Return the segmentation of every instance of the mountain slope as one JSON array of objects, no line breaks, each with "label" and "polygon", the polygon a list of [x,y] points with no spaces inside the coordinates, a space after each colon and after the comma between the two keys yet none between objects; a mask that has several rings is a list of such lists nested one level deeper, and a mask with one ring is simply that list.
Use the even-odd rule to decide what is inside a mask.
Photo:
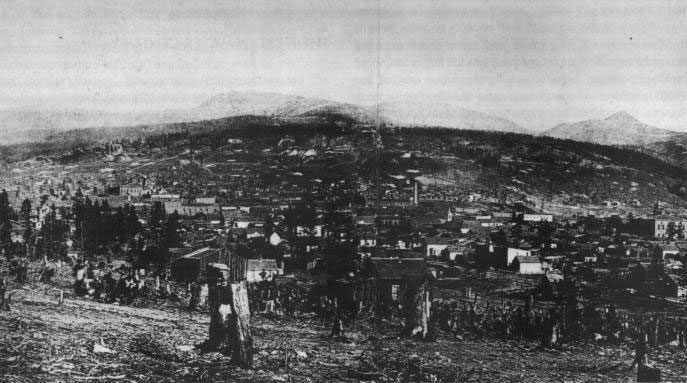
[{"label": "mountain slope", "polygon": [[564,139],[590,142],[608,145],[645,145],[649,143],[668,140],[677,133],[675,132],[658,128],[642,123],[626,112],[619,112],[610,116],[603,120],[589,120],[572,123],[566,123],[560,124],[541,134],[544,135]]},{"label": "mountain slope", "polygon": [[380,105],[380,114],[385,122],[401,126],[432,126],[462,129],[510,132],[517,133],[529,133],[526,129],[509,120],[479,112],[463,109],[452,105],[404,102],[398,103],[384,103]]},{"label": "mountain slope", "polygon": [[35,141],[40,142],[51,134],[76,128],[97,127],[112,127],[145,123],[150,122],[137,116],[97,111],[75,110],[49,110],[12,109],[0,111],[0,144],[10,144]]},{"label": "mountain slope", "polygon": [[[74,129],[93,128],[105,128],[189,122],[208,120],[247,115],[287,118],[300,118],[304,117],[317,118],[342,118],[364,124],[370,124],[376,121],[377,115],[376,106],[350,104],[321,99],[271,93],[255,93],[231,92],[218,95],[193,108],[141,113],[114,113],[98,111],[80,111],[58,110],[48,111],[21,109],[0,111],[0,144],[7,144],[27,142],[41,142],[52,134]],[[482,113],[463,109],[452,105],[406,102],[380,104],[379,117],[381,122],[399,126],[432,126],[453,128],[524,133],[525,129],[508,120]]]},{"label": "mountain slope", "polygon": [[367,120],[371,118],[370,111],[356,105],[341,103],[328,100],[311,98],[273,93],[253,93],[231,92],[214,96],[196,107],[188,109],[164,112],[159,118],[160,122],[167,123],[196,121],[246,115],[281,117],[291,117],[314,116],[328,112],[350,115],[362,120]]}]

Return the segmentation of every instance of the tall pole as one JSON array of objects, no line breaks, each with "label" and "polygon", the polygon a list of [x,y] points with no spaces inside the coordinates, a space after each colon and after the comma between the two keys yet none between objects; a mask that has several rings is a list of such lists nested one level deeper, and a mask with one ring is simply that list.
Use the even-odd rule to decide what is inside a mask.
[{"label": "tall pole", "polygon": [[375,128],[375,133],[373,137],[375,149],[375,201],[377,206],[379,206],[379,201],[381,198],[380,171],[380,148],[382,144],[380,132],[380,123],[379,112],[380,94],[381,72],[380,65],[381,27],[381,0],[377,0],[377,31],[376,29],[377,37],[376,41],[377,43],[376,51],[377,71],[376,105]]},{"label": "tall pole", "polygon": [[83,261],[84,257],[84,247],[83,228],[83,218],[80,223],[80,228],[81,228],[80,232],[81,238],[81,258]]}]

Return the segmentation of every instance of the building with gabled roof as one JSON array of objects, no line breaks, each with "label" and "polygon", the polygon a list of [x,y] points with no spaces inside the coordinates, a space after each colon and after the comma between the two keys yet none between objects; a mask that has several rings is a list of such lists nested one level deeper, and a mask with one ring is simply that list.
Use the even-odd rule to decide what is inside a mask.
[{"label": "building with gabled roof", "polygon": [[542,267],[542,263],[538,257],[532,256],[516,256],[513,262],[513,267],[521,274],[543,274],[544,272]]}]

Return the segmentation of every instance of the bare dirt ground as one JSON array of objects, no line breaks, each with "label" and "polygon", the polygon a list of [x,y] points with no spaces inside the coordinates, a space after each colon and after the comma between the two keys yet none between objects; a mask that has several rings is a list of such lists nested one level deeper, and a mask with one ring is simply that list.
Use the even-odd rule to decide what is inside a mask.
[{"label": "bare dirt ground", "polygon": [[[58,306],[55,293],[45,289],[15,288],[11,310],[0,312],[0,375],[3,382],[126,382],[327,381],[356,381],[363,380],[390,381],[416,379],[420,376],[438,380],[487,381],[553,382],[574,381],[623,382],[634,381],[635,371],[627,369],[633,357],[630,349],[589,344],[567,344],[560,350],[546,350],[533,343],[473,338],[454,339],[439,333],[435,342],[414,342],[398,339],[399,324],[361,319],[348,328],[347,341],[334,341],[327,338],[329,328],[311,316],[272,319],[256,316],[252,320],[255,354],[255,368],[251,371],[231,366],[230,359],[217,353],[201,354],[192,347],[205,339],[209,323],[208,315],[164,304],[143,308],[104,304],[82,299],[68,299]],[[651,350],[651,360],[662,369],[666,381],[684,381],[687,377],[687,353],[674,347]],[[450,374],[436,375],[437,367],[455,370]],[[402,369],[415,369],[416,375],[403,374]]]}]

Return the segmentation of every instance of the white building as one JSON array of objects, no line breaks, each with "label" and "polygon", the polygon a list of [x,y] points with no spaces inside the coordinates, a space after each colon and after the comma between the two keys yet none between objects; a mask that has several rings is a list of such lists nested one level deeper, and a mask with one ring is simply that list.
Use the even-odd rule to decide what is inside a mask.
[{"label": "white building", "polygon": [[526,222],[543,222],[541,221],[553,222],[553,215],[551,214],[524,214],[523,219]]},{"label": "white building", "polygon": [[144,193],[144,189],[142,187],[138,187],[134,186],[135,187],[120,187],[120,196],[128,196],[139,197]]},{"label": "white building", "polygon": [[365,247],[375,247],[377,243],[376,241],[376,237],[372,235],[367,235],[369,236],[362,236],[359,240],[359,245]]},{"label": "white building", "polygon": [[507,266],[511,266],[512,262],[514,261],[516,257],[520,256],[527,257],[531,257],[531,252],[530,250],[526,250],[515,248],[510,248],[510,246],[507,250]]},{"label": "white building", "polygon": [[[667,229],[671,221],[674,225],[675,233],[675,237],[677,237],[677,231],[681,223],[683,230],[683,234],[687,234],[687,220],[682,220],[678,218],[672,217],[662,216],[654,218],[654,237],[659,238],[665,238],[667,233]],[[684,236],[687,237],[687,235]]]},{"label": "white building", "polygon": [[514,260],[518,265],[518,273],[523,274],[543,274],[544,272],[542,268],[542,263],[537,257],[527,256],[519,256]]},{"label": "white building", "polygon": [[299,236],[303,237],[311,235],[315,237],[322,237],[323,233],[323,226],[318,224],[319,225],[314,225],[312,229],[309,228],[304,226],[297,226],[296,228],[296,232],[297,236]]},{"label": "white building", "polygon": [[426,238],[426,257],[435,256],[439,256],[443,250],[449,246],[449,242],[447,238]]}]

